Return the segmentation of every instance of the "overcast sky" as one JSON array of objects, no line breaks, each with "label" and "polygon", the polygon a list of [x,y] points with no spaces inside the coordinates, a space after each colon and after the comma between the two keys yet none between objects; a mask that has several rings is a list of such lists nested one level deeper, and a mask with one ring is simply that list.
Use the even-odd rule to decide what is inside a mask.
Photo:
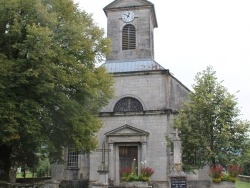
[{"label": "overcast sky", "polygon": [[[246,119],[250,120],[250,0],[150,0],[155,6],[156,14],[159,27],[154,30],[155,48],[155,60],[165,68],[169,70],[175,77],[190,89],[192,90],[192,86],[196,73],[206,69],[210,64],[216,72],[219,81],[223,81],[222,85],[226,87],[230,93],[234,93],[238,99],[239,104],[242,114],[242,119]],[[107,19],[102,9],[113,0],[73,0],[79,2],[79,6],[86,11],[93,14],[93,18],[98,25],[106,31]]]}]

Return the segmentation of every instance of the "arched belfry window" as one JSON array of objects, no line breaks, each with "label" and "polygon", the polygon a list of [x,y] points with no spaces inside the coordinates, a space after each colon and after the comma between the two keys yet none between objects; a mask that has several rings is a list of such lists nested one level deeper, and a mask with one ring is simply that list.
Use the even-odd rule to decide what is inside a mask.
[{"label": "arched belfry window", "polygon": [[128,24],[124,26],[122,32],[122,50],[124,50],[135,49],[136,47],[136,31],[134,25],[130,24]]},{"label": "arched belfry window", "polygon": [[116,104],[114,108],[114,112],[119,112],[132,111],[136,112],[134,111],[143,111],[143,107],[141,103],[137,99],[130,97],[127,97],[120,99]]}]

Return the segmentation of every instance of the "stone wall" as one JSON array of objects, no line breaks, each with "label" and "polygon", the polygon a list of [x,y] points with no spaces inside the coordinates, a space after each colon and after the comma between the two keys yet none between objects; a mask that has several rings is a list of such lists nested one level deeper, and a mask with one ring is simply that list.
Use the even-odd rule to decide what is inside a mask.
[{"label": "stone wall", "polygon": [[250,183],[250,176],[239,175],[238,178],[239,181]]},{"label": "stone wall", "polygon": [[211,182],[207,180],[189,180],[187,183],[187,188],[210,188],[211,186]]},{"label": "stone wall", "polygon": [[[134,136],[122,135],[123,141],[112,140],[114,156],[108,158],[109,152],[106,153],[106,164],[107,166],[110,158],[110,163],[115,165],[110,169],[109,178],[113,179],[117,183],[114,185],[118,185],[119,177],[114,175],[119,174],[118,162],[118,151],[120,144],[138,144],[138,162],[147,160],[147,165],[153,168],[156,172],[151,178],[152,181],[161,182],[167,182],[169,173],[171,173],[173,165],[171,164],[172,158],[166,144],[166,133],[170,136],[173,135],[173,114],[170,113],[179,108],[182,101],[186,99],[189,90],[185,87],[176,79],[167,72],[165,71],[157,71],[151,72],[140,73],[136,72],[132,73],[123,73],[114,75],[115,83],[114,82],[115,96],[102,111],[100,117],[104,125],[98,133],[99,144],[103,142],[107,133],[125,125],[127,125],[145,131],[149,133],[146,140],[133,141]],[[125,97],[133,97],[140,101],[144,111],[139,113],[118,113],[112,112],[117,101]],[[91,169],[98,169],[101,159],[101,153],[96,152],[91,154],[90,161],[90,165]],[[98,174],[96,170],[90,170],[89,180],[93,181],[98,179]],[[144,153],[142,151],[142,143],[146,144],[146,149]],[[143,153],[147,157],[143,158]],[[166,187],[167,185],[162,186]]]},{"label": "stone wall", "polygon": [[[146,150],[146,156],[145,161],[146,159],[148,165],[153,168],[156,172],[151,179],[154,180],[163,181],[167,179],[165,177],[169,174],[166,170],[168,164],[167,161],[166,148],[166,144],[165,135],[167,131],[167,119],[165,115],[145,115],[141,115],[133,116],[119,116],[114,118],[110,117],[101,117],[104,124],[110,126],[105,126],[99,131],[99,135],[100,143],[104,140],[105,133],[112,130],[122,126],[128,124],[133,127],[143,130],[145,130],[150,133],[147,143]],[[97,169],[100,164],[101,158],[101,154],[97,152],[91,154],[90,161],[90,165],[93,169]],[[90,180],[97,180],[99,178],[97,171],[90,171]],[[114,146],[114,155],[117,156],[112,159],[114,164],[118,164],[116,160],[118,156],[118,144]],[[124,142],[127,142],[127,146],[130,141],[134,143],[132,140],[134,137],[130,136],[126,137],[124,135]],[[108,157],[109,153],[107,153],[106,158],[106,163],[108,166]],[[139,155],[141,155],[141,147],[139,144]],[[118,171],[114,171],[114,175],[120,172]],[[138,160],[141,161],[139,156]],[[116,140],[113,141],[116,143]]]},{"label": "stone wall", "polygon": [[0,188],[33,188],[34,186],[38,188],[43,187],[44,187],[44,184],[24,184],[12,183],[4,182],[0,182]]},{"label": "stone wall", "polygon": [[[118,74],[114,75],[114,79],[115,83],[114,84],[115,94],[114,98],[109,101],[109,104],[102,109],[102,112],[113,112],[113,109],[117,101],[124,97],[134,97],[142,103],[144,110],[155,110],[170,109],[175,110],[181,107],[182,101],[188,100],[188,95],[189,91],[186,87],[175,78],[168,73],[163,71],[158,72],[132,73],[122,74]],[[126,76],[126,78],[123,77]]]},{"label": "stone wall", "polygon": [[5,182],[0,182],[0,188],[14,188],[13,185],[13,184]]},{"label": "stone wall", "polygon": [[89,186],[89,182],[86,180],[63,180],[65,181],[61,181],[59,187],[60,188],[88,188]]},{"label": "stone wall", "polygon": [[35,178],[16,178],[16,182],[15,180],[16,183],[24,184],[27,183],[25,184],[30,184],[38,182],[42,182],[47,180],[51,180],[51,177],[44,177],[38,178],[39,177]]},{"label": "stone wall", "polygon": [[14,183],[0,182],[0,188],[59,188],[59,183],[58,181],[48,180],[47,181],[36,183]]}]

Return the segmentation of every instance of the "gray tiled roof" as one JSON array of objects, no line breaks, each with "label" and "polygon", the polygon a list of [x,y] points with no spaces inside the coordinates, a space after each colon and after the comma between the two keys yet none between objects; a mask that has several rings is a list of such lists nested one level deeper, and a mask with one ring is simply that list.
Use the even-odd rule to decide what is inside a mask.
[{"label": "gray tiled roof", "polygon": [[145,59],[147,60],[139,60],[127,61],[129,60],[121,61],[106,61],[103,65],[102,63],[102,67],[105,67],[109,73],[129,72],[142,71],[162,70],[167,70],[159,64],[153,60],[149,59]]}]

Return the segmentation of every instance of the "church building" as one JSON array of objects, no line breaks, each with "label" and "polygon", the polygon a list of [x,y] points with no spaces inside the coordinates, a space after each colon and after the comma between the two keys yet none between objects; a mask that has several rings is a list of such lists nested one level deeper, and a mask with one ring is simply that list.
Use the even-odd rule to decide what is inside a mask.
[{"label": "church building", "polygon": [[140,172],[141,165],[146,163],[146,165],[154,169],[155,173],[150,178],[150,182],[157,187],[168,187],[170,173],[173,171],[173,152],[167,143],[166,136],[171,138],[174,134],[173,123],[173,119],[177,114],[177,110],[181,108],[183,101],[187,100],[190,91],[177,79],[166,69],[154,60],[154,28],[158,27],[155,9],[153,4],[146,0],[115,0],[103,8],[107,18],[107,35],[111,41],[111,52],[103,65],[114,78],[114,98],[110,100],[107,106],[99,113],[99,118],[103,121],[103,126],[98,133],[99,149],[87,155],[79,155],[73,151],[65,151],[65,159],[66,163],[63,165],[57,165],[53,167],[52,175],[55,179],[62,180],[81,179],[88,180],[90,184],[99,180],[98,168],[107,169],[108,173],[108,181],[110,185],[119,186],[121,182],[120,169],[130,165],[135,161],[136,169]]}]

